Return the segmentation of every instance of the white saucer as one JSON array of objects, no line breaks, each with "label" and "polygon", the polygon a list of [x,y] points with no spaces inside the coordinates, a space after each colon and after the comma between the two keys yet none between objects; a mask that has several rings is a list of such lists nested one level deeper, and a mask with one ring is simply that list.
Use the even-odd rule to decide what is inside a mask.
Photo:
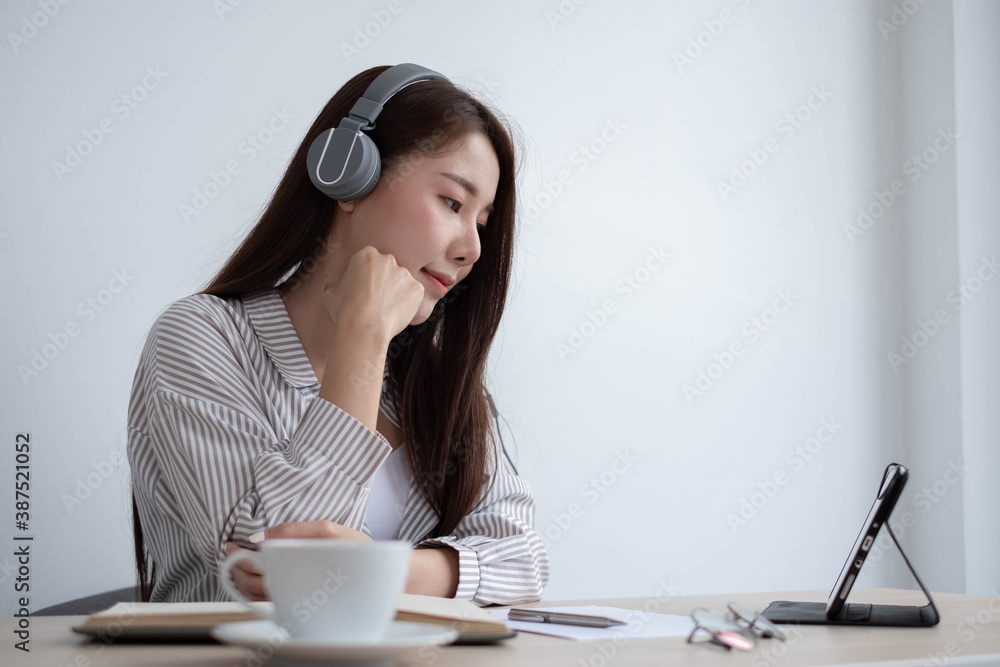
[{"label": "white saucer", "polygon": [[311,664],[320,663],[370,665],[377,663],[392,665],[398,657],[417,652],[420,648],[451,643],[458,637],[458,631],[434,624],[394,621],[380,641],[369,643],[361,643],[349,640],[332,641],[291,636],[283,628],[268,620],[261,620],[223,624],[211,629],[211,635],[221,642],[241,646],[249,650],[263,662],[269,661],[273,664]]}]

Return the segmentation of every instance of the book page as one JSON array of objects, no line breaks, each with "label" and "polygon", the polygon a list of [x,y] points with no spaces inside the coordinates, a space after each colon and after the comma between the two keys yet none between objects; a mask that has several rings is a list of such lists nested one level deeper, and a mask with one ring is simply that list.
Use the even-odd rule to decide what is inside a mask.
[{"label": "book page", "polygon": [[441,617],[450,619],[496,623],[498,619],[488,612],[468,600],[456,600],[452,598],[407,594],[400,594],[397,611],[418,614]]},{"label": "book page", "polygon": [[[119,602],[109,609],[93,614],[94,617],[109,616],[187,615],[222,614],[231,614],[249,611],[244,604],[234,601],[222,602]],[[266,616],[274,611],[274,603],[269,601],[251,603],[254,612],[262,616]]]}]

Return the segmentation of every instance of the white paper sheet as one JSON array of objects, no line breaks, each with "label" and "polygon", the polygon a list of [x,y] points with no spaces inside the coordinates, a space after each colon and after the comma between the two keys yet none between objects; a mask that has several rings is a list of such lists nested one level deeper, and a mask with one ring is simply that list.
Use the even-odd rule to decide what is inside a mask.
[{"label": "white paper sheet", "polygon": [[662,614],[621,608],[590,605],[575,607],[529,607],[538,610],[605,616],[625,621],[627,625],[618,625],[605,628],[598,628],[557,624],[507,620],[508,609],[485,609],[490,613],[506,621],[511,628],[520,631],[553,636],[580,641],[597,641],[618,638],[662,637],[687,636],[693,626],[693,620],[688,616]]}]

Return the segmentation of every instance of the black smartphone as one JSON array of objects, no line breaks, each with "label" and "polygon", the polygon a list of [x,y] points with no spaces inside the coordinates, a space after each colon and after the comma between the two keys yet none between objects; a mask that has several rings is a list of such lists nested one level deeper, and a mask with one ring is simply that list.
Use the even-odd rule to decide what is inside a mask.
[{"label": "black smartphone", "polygon": [[882,525],[887,522],[906,482],[908,470],[899,463],[891,463],[886,468],[879,491],[854,545],[831,593],[826,606],[826,616],[833,619],[840,614],[853,585],[875,540]]}]

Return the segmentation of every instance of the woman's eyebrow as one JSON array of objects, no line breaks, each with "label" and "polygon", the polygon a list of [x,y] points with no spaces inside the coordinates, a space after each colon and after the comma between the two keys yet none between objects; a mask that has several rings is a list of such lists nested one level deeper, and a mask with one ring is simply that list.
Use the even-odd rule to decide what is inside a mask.
[{"label": "woman's eyebrow", "polygon": [[[465,178],[461,176],[452,173],[440,172],[440,174],[454,181],[460,185],[474,197],[478,196],[478,190],[475,185]],[[492,204],[483,209],[488,212],[493,212],[494,208]]]}]

